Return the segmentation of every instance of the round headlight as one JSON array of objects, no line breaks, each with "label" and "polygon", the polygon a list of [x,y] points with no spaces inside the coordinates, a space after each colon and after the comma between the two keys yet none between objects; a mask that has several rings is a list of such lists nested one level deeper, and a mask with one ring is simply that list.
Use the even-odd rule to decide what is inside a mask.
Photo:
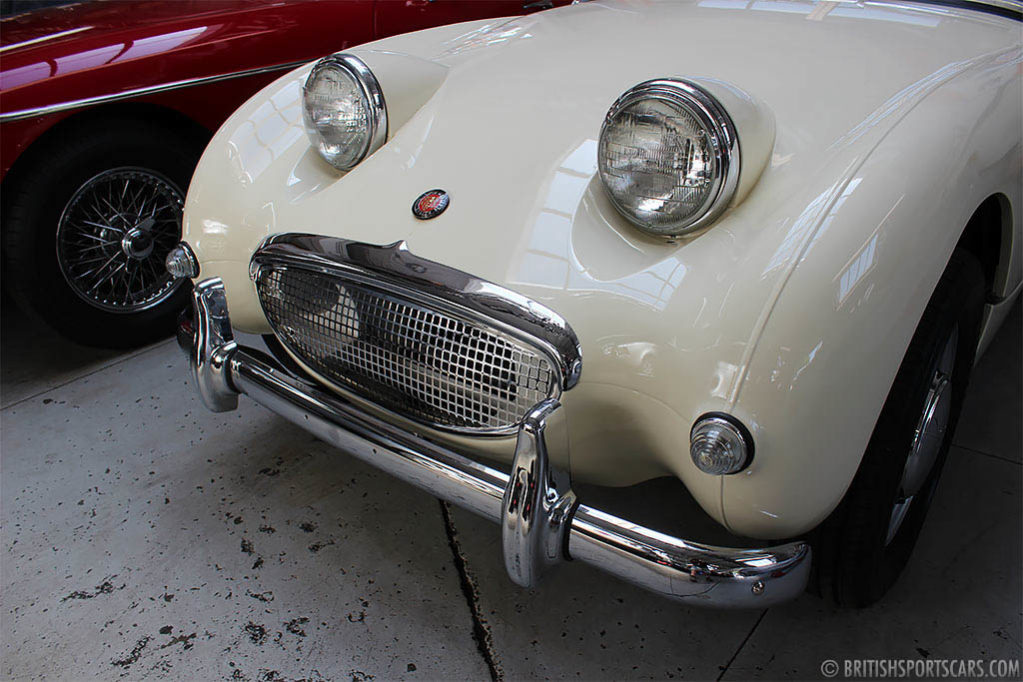
[{"label": "round headlight", "polygon": [[740,160],[737,135],[734,124],[722,106],[704,89],[692,82],[679,79],[656,79],[639,84],[622,95],[609,110],[601,130],[598,152],[599,173],[613,203],[624,216],[643,230],[654,235],[672,237],[686,234],[706,226],[724,211],[734,194],[738,183]]},{"label": "round headlight", "polygon": [[382,145],[387,137],[387,116],[383,94],[378,82],[366,64],[353,55],[337,54],[322,59],[314,66],[306,80],[303,91],[303,113],[305,125],[312,144],[326,161],[339,170],[349,170]]}]

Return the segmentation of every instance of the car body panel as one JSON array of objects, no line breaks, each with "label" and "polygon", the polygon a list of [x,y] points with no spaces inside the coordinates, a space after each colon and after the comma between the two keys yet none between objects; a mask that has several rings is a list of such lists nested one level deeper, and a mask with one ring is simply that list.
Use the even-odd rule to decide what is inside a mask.
[{"label": "car body panel", "polygon": [[[440,0],[428,3],[404,2],[297,0],[183,0],[171,3],[131,0],[123,2],[86,2],[14,16],[3,21],[0,120],[4,124],[0,157],[0,180],[4,177],[21,153],[50,128],[73,113],[50,109],[71,103],[74,114],[84,108],[80,101],[98,97],[113,102],[128,93],[130,101],[149,103],[182,114],[212,132],[253,93],[276,78],[272,71],[293,68],[296,64],[384,36],[460,20],[525,12],[521,2],[496,0],[479,3],[463,0]],[[170,84],[173,90],[137,95],[131,93]],[[213,84],[205,80],[228,77]]]},{"label": "car body panel", "polygon": [[[70,113],[58,112],[11,120],[13,114],[94,97],[107,97],[169,83],[183,83],[275,66],[288,67],[337,48],[373,39],[373,4],[364,2],[336,4],[317,2],[274,3],[233,0],[166,3],[118,2],[81,3],[13,17],[4,21],[4,48],[0,85],[3,96],[0,119],[4,116],[2,170],[4,176],[21,153],[44,132]],[[274,76],[256,75],[205,87],[201,90],[132,98],[173,109],[211,130],[257,89],[272,80]],[[330,28],[337,22],[346,27],[340,35]],[[46,35],[56,35],[53,40],[39,40]]]},{"label": "car body panel", "polygon": [[[164,110],[176,112],[208,130],[214,130],[243,102],[255,91],[279,77],[280,71],[271,72],[140,96],[116,103],[122,105],[126,103],[152,105]],[[0,181],[4,177],[20,156],[46,132],[62,121],[82,113],[85,109],[77,108],[2,123],[0,138]]]},{"label": "car body panel", "polygon": [[375,29],[378,37],[393,35],[421,30],[447,24],[528,13],[551,7],[567,5],[572,0],[550,0],[544,1],[524,0],[377,0],[375,8]]},{"label": "car body panel", "polygon": [[[411,252],[501,284],[548,306],[568,320],[583,344],[583,372],[578,386],[564,394],[573,476],[619,486],[663,474],[678,475],[708,513],[737,533],[760,537],[795,535],[811,528],[838,503],[851,478],[920,312],[982,190],[1004,191],[1017,203],[1019,175],[991,134],[1019,127],[1019,111],[1003,104],[1018,96],[1019,24],[975,11],[930,6],[704,0],[690,3],[595,2],[514,20],[471,23],[388,39],[352,50],[376,71],[388,102],[403,98],[400,86],[387,73],[394,52],[445,67],[434,92],[416,95],[422,104],[376,153],[342,177],[312,151],[302,129],[300,91],[306,68],[287,74],[242,107],[218,133],[207,150],[186,203],[185,235],[201,260],[201,277],[223,277],[235,327],[262,334],[269,331],[248,276],[248,259],[263,237],[280,232],[310,232],[379,244],[405,240]],[[619,94],[642,80],[671,75],[720,79],[761,99],[776,117],[776,139],[772,159],[749,195],[700,235],[671,242],[644,237],[613,209],[596,175],[596,146],[603,115]],[[759,446],[754,468],[728,481],[697,471],[688,453],[688,430],[700,413],[729,409],[748,420]],[[799,382],[799,393],[782,391],[773,377],[780,348],[841,348],[843,324],[874,325],[892,309],[871,363],[820,362],[820,372]],[[880,226],[899,238],[876,243],[879,264],[854,282],[853,298],[866,288],[889,300],[829,327],[821,322],[850,312],[833,301],[835,281]],[[833,423],[819,418],[834,390],[867,373],[843,439],[821,452]],[[942,146],[945,121],[926,117],[911,135],[902,122],[931,97],[961,97],[964,92],[975,99],[957,109],[954,144]],[[870,168],[872,185],[908,194],[903,206],[929,206],[930,223],[893,213],[886,222],[858,172]],[[409,210],[417,195],[435,186],[450,192],[451,206],[436,220],[418,221]],[[507,459],[507,444],[433,434],[460,447]],[[1011,292],[1020,278],[1017,242],[1001,287]],[[811,463],[816,493],[800,500],[799,471]],[[941,151],[913,163],[922,139]],[[909,269],[891,268],[921,242]],[[817,288],[813,303],[824,309],[794,305]],[[930,205],[934,183],[943,188],[942,203]],[[971,185],[944,185],[955,177],[978,180]],[[939,169],[921,165],[928,158],[948,165]]]}]

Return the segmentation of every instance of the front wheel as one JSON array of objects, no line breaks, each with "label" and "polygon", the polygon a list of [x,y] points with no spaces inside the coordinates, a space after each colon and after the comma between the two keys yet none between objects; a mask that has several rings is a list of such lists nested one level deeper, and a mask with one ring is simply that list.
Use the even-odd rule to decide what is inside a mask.
[{"label": "front wheel", "polygon": [[923,314],[879,417],[859,469],[841,505],[820,529],[821,557],[825,565],[819,567],[823,578],[830,577],[834,600],[842,606],[865,607],[879,600],[893,585],[907,563],[919,535],[936,488],[959,415],[977,345],[983,301],[983,275],[979,264],[970,253],[955,251]]},{"label": "front wheel", "polygon": [[201,149],[200,141],[164,127],[136,121],[124,121],[97,128],[80,129],[52,140],[19,175],[7,215],[5,234],[6,283],[16,300],[68,338],[87,345],[130,348],[169,335],[177,312],[186,303],[188,280],[175,280],[165,271],[164,258],[181,238],[181,220],[186,190]]}]

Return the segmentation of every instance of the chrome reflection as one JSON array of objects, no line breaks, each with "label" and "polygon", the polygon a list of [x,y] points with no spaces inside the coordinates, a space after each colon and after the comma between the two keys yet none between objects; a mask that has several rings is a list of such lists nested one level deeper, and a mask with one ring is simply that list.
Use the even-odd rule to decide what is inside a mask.
[{"label": "chrome reflection", "polygon": [[581,347],[574,331],[562,317],[542,304],[503,287],[441,264],[418,257],[410,252],[404,242],[379,246],[343,239],[306,234],[288,233],[268,237],[252,256],[250,275],[256,280],[263,266],[289,265],[357,278],[383,288],[390,287],[423,300],[426,306],[440,304],[455,307],[461,311],[516,336],[547,353],[557,371],[561,388],[568,390],[578,382],[582,367]]},{"label": "chrome reflection", "polygon": [[891,512],[886,538],[886,545],[892,542],[902,526],[915,498],[922,493],[934,467],[940,456],[951,414],[952,392],[952,378],[958,346],[958,327],[956,325],[944,346],[932,370],[928,391],[902,475],[897,498]]},{"label": "chrome reflection", "polygon": [[[724,608],[764,608],[793,598],[802,592],[810,575],[811,551],[804,541],[760,549],[736,549],[704,545],[673,537],[582,504],[572,506],[566,484],[557,481],[544,456],[546,420],[557,411],[557,403],[544,403],[524,423],[517,462],[532,475],[525,478],[555,495],[546,497],[540,526],[519,524],[516,519],[506,524],[525,542],[510,541],[522,564],[532,567],[565,557],[587,562],[622,579],[680,602]],[[197,284],[194,302],[195,324],[205,342],[194,344],[188,353],[199,387],[212,386],[236,397],[242,393],[334,446],[432,494],[495,521],[501,521],[517,488],[509,475],[395,427],[291,375],[257,351],[237,346],[233,340],[222,280],[214,277]],[[533,579],[540,576],[535,572],[521,575]]]}]

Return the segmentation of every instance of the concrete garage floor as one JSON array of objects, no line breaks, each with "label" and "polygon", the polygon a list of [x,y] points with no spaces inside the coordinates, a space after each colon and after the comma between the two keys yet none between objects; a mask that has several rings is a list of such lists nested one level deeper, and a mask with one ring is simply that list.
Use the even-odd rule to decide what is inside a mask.
[{"label": "concrete garage floor", "polygon": [[14,679],[397,679],[576,678],[819,679],[824,659],[905,658],[1019,659],[1021,655],[1021,320],[1019,304],[979,367],[934,507],[908,571],[886,601],[873,609],[842,613],[814,595],[766,611],[722,612],[681,608],[580,565],[565,565],[532,594],[514,587],[502,572],[497,528],[339,454],[246,399],[238,411],[217,416],[204,410],[187,385],[182,357],[171,340],[127,355],[73,347],[26,319],[7,303],[2,310],[2,519],[2,677]]}]

